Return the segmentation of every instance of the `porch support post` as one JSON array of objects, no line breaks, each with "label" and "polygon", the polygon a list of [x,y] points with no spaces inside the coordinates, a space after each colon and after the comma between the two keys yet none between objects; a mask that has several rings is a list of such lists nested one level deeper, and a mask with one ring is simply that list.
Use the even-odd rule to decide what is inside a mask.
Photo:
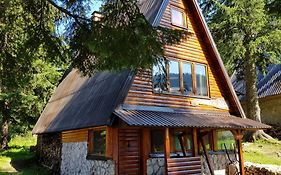
[{"label": "porch support post", "polygon": [[194,128],[192,130],[193,135],[192,133],[193,145],[193,151],[192,149],[193,157],[199,156],[198,155],[198,142],[197,137],[198,139],[197,134],[197,130],[198,129]]},{"label": "porch support post", "polygon": [[169,132],[169,128],[165,128],[165,159],[166,169],[165,167],[166,171],[166,174],[168,174],[168,164],[167,159],[170,158],[170,141]]},{"label": "porch support post", "polygon": [[239,162],[239,166],[241,174],[241,175],[245,175],[244,168],[244,161],[243,156],[242,145],[242,141],[243,135],[241,134],[241,130],[237,130],[237,135],[235,137],[237,144],[238,148]]}]

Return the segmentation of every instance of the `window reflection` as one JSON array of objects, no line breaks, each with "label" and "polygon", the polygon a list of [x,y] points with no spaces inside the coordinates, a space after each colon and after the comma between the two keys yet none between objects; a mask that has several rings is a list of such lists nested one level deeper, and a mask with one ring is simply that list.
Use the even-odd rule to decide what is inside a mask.
[{"label": "window reflection", "polygon": [[182,64],[183,78],[184,94],[188,94],[188,95],[193,93],[193,89],[192,74],[192,65],[188,63],[184,63]]},{"label": "window reflection", "polygon": [[106,131],[104,130],[100,130],[102,131],[93,131],[93,150],[92,154],[96,155],[105,156],[106,144]]},{"label": "window reflection", "polygon": [[159,92],[167,91],[167,83],[166,68],[164,58],[163,60],[158,63],[158,64],[153,66],[153,85],[154,91]]},{"label": "window reflection", "polygon": [[172,19],[171,17],[172,23],[173,24],[185,27],[186,25],[185,19],[185,15],[183,11],[180,10],[175,8],[171,8],[171,13]]},{"label": "window reflection", "polygon": [[170,92],[174,92],[175,93],[180,92],[179,71],[179,63],[175,61],[170,61],[169,64],[169,72],[170,88]]},{"label": "window reflection", "polygon": [[159,153],[164,152],[164,132],[160,130],[155,130],[151,132],[151,149],[153,153]]},{"label": "window reflection", "polygon": [[202,96],[206,96],[208,95],[207,90],[207,85],[206,70],[206,66],[200,64],[196,64],[195,66],[196,80],[196,86],[197,90],[196,95]]}]

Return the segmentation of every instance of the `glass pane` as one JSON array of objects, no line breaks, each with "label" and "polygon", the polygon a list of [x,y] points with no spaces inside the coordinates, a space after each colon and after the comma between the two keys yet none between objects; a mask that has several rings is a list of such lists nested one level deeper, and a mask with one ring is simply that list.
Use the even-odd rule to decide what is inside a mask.
[{"label": "glass pane", "polygon": [[151,134],[151,145],[152,151],[153,153],[164,152],[164,132],[162,131],[152,131]]},{"label": "glass pane", "polygon": [[173,8],[171,8],[172,24],[178,25],[181,26],[186,26],[185,23],[185,21],[184,16],[185,16],[183,11]]},{"label": "glass pane", "polygon": [[186,138],[187,140],[187,150],[192,150],[193,146],[192,135],[189,133],[188,133]]},{"label": "glass pane", "polygon": [[181,133],[177,132],[176,132],[174,136],[175,144],[175,149],[176,151],[180,151],[181,152],[182,151],[179,138],[178,135]]},{"label": "glass pane", "polygon": [[207,82],[206,71],[206,67],[205,65],[197,64],[195,66],[196,78],[196,82],[197,90],[196,95],[202,96],[206,96],[208,95],[207,88]]},{"label": "glass pane", "polygon": [[219,151],[220,150],[225,150],[224,144],[225,144],[228,150],[234,150],[235,145],[235,141],[233,135],[230,131],[218,131],[217,134],[218,143],[217,143]]},{"label": "glass pane", "polygon": [[192,65],[188,63],[183,63],[182,65],[183,77],[184,93],[187,94],[192,94],[193,92],[193,87],[192,83],[193,85],[192,78]]},{"label": "glass pane", "polygon": [[167,91],[167,86],[166,79],[167,81],[166,73],[166,69],[165,62],[164,60],[160,62],[156,65],[153,65],[153,87],[155,92],[160,92]]},{"label": "glass pane", "polygon": [[[210,137],[208,133],[207,135],[203,136],[203,139],[206,149],[209,150],[211,149],[210,142]],[[200,142],[200,151],[203,152],[203,148]]]},{"label": "glass pane", "polygon": [[105,155],[106,147],[106,131],[102,130],[100,131],[93,131],[93,154],[98,155]]},{"label": "glass pane", "polygon": [[175,61],[170,61],[169,64],[169,72],[170,88],[170,92],[177,93],[181,92],[180,91],[179,74],[179,63]]},{"label": "glass pane", "polygon": [[[192,135],[189,133],[185,133],[183,136],[183,143],[186,151],[190,151],[192,148]],[[179,151],[180,152],[182,151],[179,138],[178,135],[182,133],[183,132],[175,132],[174,136],[175,146],[175,151]]]}]

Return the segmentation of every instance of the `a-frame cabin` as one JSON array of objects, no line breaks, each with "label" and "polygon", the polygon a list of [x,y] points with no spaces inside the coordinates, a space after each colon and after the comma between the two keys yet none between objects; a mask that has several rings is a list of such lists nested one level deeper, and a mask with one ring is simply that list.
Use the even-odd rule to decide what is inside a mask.
[{"label": "a-frame cabin", "polygon": [[192,34],[178,45],[165,47],[165,55],[169,61],[165,66],[169,76],[162,76],[161,70],[156,72],[157,66],[134,74],[130,71],[124,71],[117,74],[106,71],[97,73],[91,77],[82,77],[77,70],[73,69],[64,79],[57,88],[34,128],[33,133],[38,134],[38,145],[39,153],[43,163],[63,174],[96,174],[100,175],[111,174],[121,175],[138,174],[225,174],[225,170],[230,162],[224,152],[225,144],[232,160],[239,160],[238,170],[244,175],[241,139],[245,130],[267,129],[269,126],[245,118],[242,108],[237,98],[205,21],[195,0],[140,0],[140,9],[152,25],[187,30]]}]

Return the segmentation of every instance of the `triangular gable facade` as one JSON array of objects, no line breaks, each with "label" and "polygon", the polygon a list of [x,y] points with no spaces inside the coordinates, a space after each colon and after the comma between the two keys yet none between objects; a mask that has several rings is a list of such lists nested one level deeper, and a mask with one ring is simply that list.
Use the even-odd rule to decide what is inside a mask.
[{"label": "triangular gable facade", "polygon": [[[196,2],[192,0],[183,1],[181,0],[163,0],[159,10],[153,21],[153,25],[159,25],[163,27],[181,29],[173,25],[171,19],[171,8],[176,8],[185,9],[187,17],[187,29],[192,35],[178,45],[172,46],[166,46],[165,51],[165,55],[168,60],[175,60],[206,64],[208,68],[208,74],[209,98],[204,100],[205,99],[198,100],[198,97],[186,96],[173,96],[173,94],[158,94],[153,92],[152,82],[151,78],[152,74],[151,70],[141,71],[135,78],[133,84],[125,101],[125,104],[132,105],[154,106],[187,109],[202,110],[206,109],[208,110],[227,111],[236,116],[245,117],[244,113],[231,84],[214,42],[198,6]],[[218,103],[228,103],[229,109],[225,109],[225,105],[219,106]]]}]

